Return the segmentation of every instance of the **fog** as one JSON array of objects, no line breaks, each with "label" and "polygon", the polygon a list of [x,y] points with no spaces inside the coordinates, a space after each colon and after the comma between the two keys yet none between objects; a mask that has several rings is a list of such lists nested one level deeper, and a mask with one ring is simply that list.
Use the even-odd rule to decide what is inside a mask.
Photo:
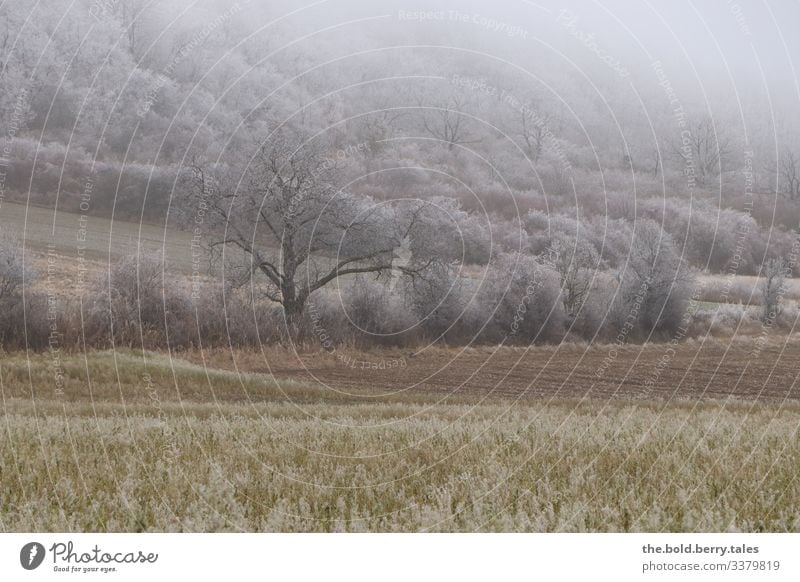
[{"label": "fog", "polygon": [[[796,274],[795,232],[800,224],[800,91],[794,63],[800,52],[793,28],[800,19],[797,2],[446,2],[362,1],[278,2],[49,0],[35,5],[3,3],[1,119],[5,138],[1,199],[90,216],[162,225],[192,236],[192,245],[224,258],[216,268],[226,284],[250,284],[287,316],[294,335],[301,332],[307,309],[343,277],[374,275],[385,285],[372,291],[366,327],[403,328],[403,310],[420,319],[425,340],[502,342],[510,325],[528,330],[508,341],[556,341],[576,335],[589,340],[611,336],[644,285],[650,295],[635,333],[640,339],[668,335],[680,324],[697,276]],[[513,315],[531,277],[547,279],[539,312],[529,308],[525,325]],[[469,314],[490,313],[495,327],[483,329]],[[777,300],[773,288],[763,291],[767,308]],[[486,287],[490,279],[508,284],[507,288]],[[398,251],[409,261],[397,268]]]}]

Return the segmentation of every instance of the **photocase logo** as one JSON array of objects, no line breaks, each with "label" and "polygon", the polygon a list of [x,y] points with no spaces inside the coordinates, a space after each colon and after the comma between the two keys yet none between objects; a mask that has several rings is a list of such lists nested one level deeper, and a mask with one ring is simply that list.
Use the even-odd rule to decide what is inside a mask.
[{"label": "photocase logo", "polygon": [[391,270],[389,282],[389,290],[393,291],[398,281],[403,274],[403,268],[407,267],[411,261],[412,256],[412,252],[410,248],[411,242],[411,238],[407,235],[402,240],[400,246],[395,249],[391,263]]},{"label": "photocase logo", "polygon": [[40,566],[45,557],[45,549],[43,545],[37,542],[30,542],[23,546],[20,552],[20,562],[23,568],[27,570],[33,570]]}]

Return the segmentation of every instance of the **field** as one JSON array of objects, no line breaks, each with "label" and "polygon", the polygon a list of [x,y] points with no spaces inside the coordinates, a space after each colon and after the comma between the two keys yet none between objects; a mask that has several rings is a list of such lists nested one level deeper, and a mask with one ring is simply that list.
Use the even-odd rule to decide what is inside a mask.
[{"label": "field", "polygon": [[797,384],[800,343],[797,337],[776,334],[761,339],[749,337],[720,340],[711,338],[691,339],[677,345],[657,344],[638,346],[567,344],[526,348],[499,347],[429,348],[417,352],[399,351],[378,351],[296,352],[289,350],[267,350],[263,352],[234,352],[219,350],[187,353],[185,357],[197,363],[217,368],[261,373],[329,387],[338,391],[360,393],[376,389],[382,394],[425,394],[440,398],[461,397],[479,401],[489,398],[502,398],[511,400],[592,399],[661,400],[665,401],[706,399],[733,400],[753,400],[776,403],[800,399],[800,388]]},{"label": "field", "polygon": [[[54,292],[67,294],[76,292],[81,288],[77,274],[80,269],[87,269],[89,279],[98,276],[106,269],[109,263],[138,252],[149,253],[163,253],[166,257],[169,268],[184,277],[188,277],[197,268],[204,275],[210,267],[209,259],[205,253],[199,254],[194,263],[191,236],[187,233],[145,223],[137,223],[91,216],[83,217],[78,214],[4,201],[0,206],[0,232],[13,240],[24,241],[25,250],[29,263],[40,276],[50,270],[58,285]],[[49,266],[47,257],[58,257]]]},{"label": "field", "polygon": [[78,214],[4,201],[0,210],[0,225],[5,233],[13,238],[25,240],[26,247],[37,253],[52,251],[63,257],[77,258],[79,248],[89,260],[106,262],[122,256],[136,253],[139,248],[149,251],[164,250],[171,259],[173,268],[183,271],[191,271],[191,238],[189,234],[159,226],[89,216],[83,218]]},{"label": "field", "polygon": [[[724,275],[704,274],[698,277],[697,283],[703,289],[700,300],[710,303],[724,303],[741,304],[747,306],[761,306],[763,301],[762,290],[763,279],[755,276],[737,275],[730,280]],[[785,301],[796,303],[800,298],[800,280],[793,278],[788,278],[784,281],[785,287],[783,297]]]},{"label": "field", "polygon": [[[796,386],[800,345],[797,336],[776,331],[761,336],[699,337],[676,344],[538,346],[534,348],[486,347],[323,351],[314,346],[244,350],[190,350],[168,354],[127,350],[2,354],[0,374],[0,531],[800,531],[800,389]],[[57,253],[55,280],[70,294],[77,265],[78,216],[66,214],[47,210],[4,203],[0,215],[5,232],[25,236],[26,250],[42,265],[48,252]],[[165,248],[172,269],[185,277],[192,267],[188,235],[153,227],[90,218],[85,255],[98,273],[111,260],[134,251],[140,240],[149,251]],[[719,278],[705,277],[710,291],[705,307],[713,310]],[[734,302],[759,282],[740,277]]]},{"label": "field", "polygon": [[[473,393],[447,397],[427,391],[407,391],[390,394],[364,389],[343,390],[265,375],[212,369],[152,353],[100,352],[84,355],[5,356],[0,367],[3,416],[0,420],[0,530],[95,531],[800,531],[800,438],[800,407],[794,399],[778,404],[737,398],[708,402],[567,398],[567,394],[513,401],[488,392],[482,400]],[[239,360],[256,360],[255,354],[243,354]],[[286,364],[290,356],[271,355]]]}]

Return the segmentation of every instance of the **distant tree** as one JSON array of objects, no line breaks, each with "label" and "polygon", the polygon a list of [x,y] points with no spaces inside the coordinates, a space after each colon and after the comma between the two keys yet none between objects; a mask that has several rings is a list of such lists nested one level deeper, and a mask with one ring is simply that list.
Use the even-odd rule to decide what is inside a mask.
[{"label": "distant tree", "polygon": [[627,260],[620,274],[620,286],[616,298],[615,313],[619,322],[635,313],[637,327],[646,335],[661,331],[674,331],[682,320],[693,277],[686,263],[678,253],[671,236],[663,230],[657,222],[649,219],[641,219],[635,225],[635,234]]},{"label": "distant tree", "polygon": [[544,152],[547,145],[547,140],[552,137],[551,123],[553,122],[554,116],[546,110],[542,100],[532,96],[515,112],[518,123],[515,133],[522,139],[527,154],[531,161],[537,162]]},{"label": "distant tree", "polygon": [[722,129],[714,123],[709,115],[690,123],[687,131],[681,135],[673,145],[673,150],[677,159],[687,166],[692,165],[695,169],[695,175],[698,183],[702,185],[707,183],[707,181],[720,175],[727,165],[732,151],[731,142]]},{"label": "distant tree", "polygon": [[550,248],[541,260],[549,262],[552,269],[559,273],[561,288],[561,297],[565,315],[572,320],[582,307],[591,289],[593,275],[600,269],[600,257],[592,244],[582,237],[574,238],[560,235],[553,238]]},{"label": "distant tree", "polygon": [[656,145],[649,150],[648,165],[652,174],[653,178],[657,178],[661,170],[662,163],[661,151]]},{"label": "distant tree", "polygon": [[784,266],[784,262],[782,258],[775,258],[767,260],[762,270],[762,275],[764,280],[762,284],[762,296],[763,300],[762,321],[767,322],[774,321],[780,313],[781,308],[780,304],[780,300],[783,293],[785,284],[784,275],[785,271]]},{"label": "distant tree", "polygon": [[142,37],[143,31],[147,23],[146,19],[148,8],[152,9],[155,5],[150,4],[147,0],[118,0],[109,4],[113,9],[118,20],[125,31],[129,52],[137,60],[141,57],[147,44]]},{"label": "distant tree", "polygon": [[800,201],[800,158],[791,150],[787,150],[780,156],[779,163],[779,183],[778,192],[791,201]]},{"label": "distant tree", "polygon": [[454,146],[479,143],[481,140],[474,137],[469,128],[467,113],[467,99],[458,95],[451,95],[443,104],[433,107],[429,105],[420,104],[424,109],[422,116],[422,126],[427,133],[447,145],[448,150],[452,150]]}]

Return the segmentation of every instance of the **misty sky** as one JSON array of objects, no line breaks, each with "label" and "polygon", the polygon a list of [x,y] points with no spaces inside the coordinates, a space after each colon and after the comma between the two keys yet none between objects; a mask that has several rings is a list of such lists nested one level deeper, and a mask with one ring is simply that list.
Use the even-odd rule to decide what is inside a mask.
[{"label": "misty sky", "polygon": [[[647,67],[656,59],[668,64],[676,77],[698,85],[718,82],[762,86],[765,78],[769,86],[784,90],[791,88],[796,99],[800,94],[796,74],[800,65],[800,42],[795,32],[800,20],[800,3],[790,0],[769,3],[757,0],[713,1],[680,0],[672,2],[617,0],[568,0],[564,2],[517,0],[488,1],[484,0],[456,1],[439,0],[420,2],[385,0],[370,2],[359,0],[337,1],[309,3],[288,19],[309,30],[353,19],[384,15],[395,33],[380,38],[407,44],[423,39],[429,42],[476,48],[491,54],[515,54],[524,61],[532,57],[578,60],[580,65],[590,67],[592,61],[586,58],[588,49],[580,39],[592,34],[600,50],[612,56],[634,73],[638,67]],[[422,19],[405,18],[407,29],[396,30],[392,25],[404,20],[399,13],[444,11],[443,15]],[[525,34],[506,34],[507,30],[496,30],[481,22],[488,19],[521,28]],[[362,27],[373,31],[382,27],[381,19],[364,22]],[[346,35],[353,27],[345,25],[341,32]],[[287,10],[298,9],[298,5],[287,5]],[[465,20],[459,21],[456,12]]]}]

